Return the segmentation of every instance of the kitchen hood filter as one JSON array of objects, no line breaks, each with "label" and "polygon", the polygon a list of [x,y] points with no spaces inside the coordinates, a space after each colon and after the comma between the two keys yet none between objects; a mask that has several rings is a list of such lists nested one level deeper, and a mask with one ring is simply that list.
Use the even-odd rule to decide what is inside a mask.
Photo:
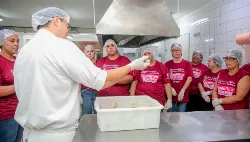
[{"label": "kitchen hood filter", "polygon": [[153,43],[170,38],[176,38],[180,36],[180,30],[167,7],[165,0],[114,0],[100,21],[96,26],[96,33],[99,41],[102,46],[107,39],[112,39],[116,41],[119,46],[124,47],[138,47]]}]

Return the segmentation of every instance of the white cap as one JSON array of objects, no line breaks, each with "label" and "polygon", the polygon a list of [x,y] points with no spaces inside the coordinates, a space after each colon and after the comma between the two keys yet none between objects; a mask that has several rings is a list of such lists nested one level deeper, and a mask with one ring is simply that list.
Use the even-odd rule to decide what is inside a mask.
[{"label": "white cap", "polygon": [[50,21],[55,17],[58,16],[58,17],[66,19],[69,24],[70,18],[70,17],[64,10],[54,7],[47,7],[49,8],[45,8],[37,12],[32,15],[32,26],[35,31],[37,31],[38,26],[43,25],[44,25]]},{"label": "white cap", "polygon": [[232,57],[237,59],[240,64],[241,64],[241,63],[243,56],[242,52],[241,51],[236,49],[232,49],[232,50],[227,51],[225,55],[225,57]]},{"label": "white cap", "polygon": [[171,51],[173,47],[179,47],[181,50],[182,48],[181,44],[177,43],[173,43],[171,46]]},{"label": "white cap", "polygon": [[106,49],[107,44],[111,43],[111,44],[115,45],[116,49],[117,47],[117,45],[115,41],[111,39],[109,39],[105,42],[104,46]]},{"label": "white cap", "polygon": [[94,46],[89,44],[90,45],[87,45],[84,49],[84,53],[85,53],[87,49],[93,49],[95,53],[95,49]]},{"label": "white cap", "polygon": [[0,30],[0,46],[2,46],[5,42],[7,38],[15,34],[17,35],[17,33],[15,31],[7,29],[3,29],[5,30]]},{"label": "white cap", "polygon": [[210,55],[209,58],[213,60],[221,69],[223,62],[221,58],[218,54],[212,54],[214,55]]},{"label": "white cap", "polygon": [[142,48],[142,52],[141,53],[143,57],[144,53],[148,52],[152,54],[153,56],[155,54],[155,50],[153,50],[157,47],[151,46],[148,45],[148,46]]}]

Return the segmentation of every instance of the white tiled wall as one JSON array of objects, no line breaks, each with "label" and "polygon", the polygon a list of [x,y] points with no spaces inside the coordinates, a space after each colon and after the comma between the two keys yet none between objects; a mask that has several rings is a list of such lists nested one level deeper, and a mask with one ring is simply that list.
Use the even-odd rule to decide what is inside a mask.
[{"label": "white tiled wall", "polygon": [[[235,39],[236,35],[245,32],[248,28],[250,33],[250,0],[213,0],[207,5],[180,19],[178,24],[181,31],[181,35],[185,34],[190,33],[190,50],[191,50],[190,54],[195,50],[200,50],[206,54],[208,53],[210,54],[217,53],[223,56],[225,51],[232,49],[239,49],[244,53],[244,49],[240,46],[236,44]],[[209,18],[208,22],[200,24],[196,26],[191,27],[189,24],[203,18]],[[200,33],[200,36],[194,37],[194,33]],[[203,61],[206,62],[207,58]]]}]

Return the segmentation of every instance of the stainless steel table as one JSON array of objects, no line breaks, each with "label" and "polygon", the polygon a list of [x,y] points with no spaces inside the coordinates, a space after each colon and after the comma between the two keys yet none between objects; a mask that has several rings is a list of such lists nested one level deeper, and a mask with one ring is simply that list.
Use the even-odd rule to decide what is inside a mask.
[{"label": "stainless steel table", "polygon": [[216,141],[233,140],[250,141],[250,110],[238,110],[236,111],[222,111],[200,112],[170,113],[165,112],[161,114],[161,121],[159,129],[137,130],[131,131],[109,132],[100,133],[97,123],[96,119],[96,115],[85,115],[82,120],[74,138],[73,142],[185,142],[208,141]]}]

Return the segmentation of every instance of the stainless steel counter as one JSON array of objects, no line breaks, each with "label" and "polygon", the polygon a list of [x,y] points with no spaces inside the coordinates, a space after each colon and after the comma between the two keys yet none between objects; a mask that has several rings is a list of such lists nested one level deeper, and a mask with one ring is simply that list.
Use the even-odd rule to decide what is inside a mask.
[{"label": "stainless steel counter", "polygon": [[137,130],[131,131],[109,132],[100,133],[97,123],[96,119],[96,115],[85,115],[82,120],[74,138],[73,142],[168,142],[181,142],[212,141],[235,140],[250,141],[250,110],[238,110],[236,111],[219,111],[203,112],[167,113],[165,112],[161,114],[161,123],[159,129]]}]

